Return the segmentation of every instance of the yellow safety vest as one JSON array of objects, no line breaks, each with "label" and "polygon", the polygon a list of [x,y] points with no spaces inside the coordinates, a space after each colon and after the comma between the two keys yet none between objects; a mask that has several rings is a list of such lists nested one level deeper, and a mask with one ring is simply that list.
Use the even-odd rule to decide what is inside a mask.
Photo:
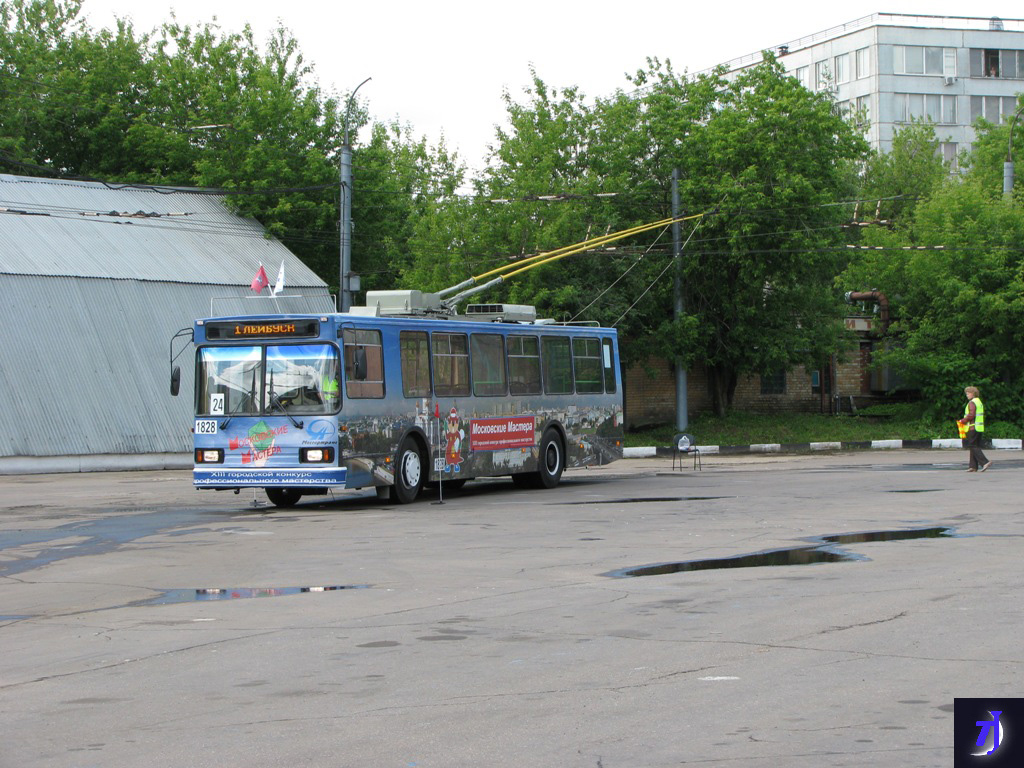
[{"label": "yellow safety vest", "polygon": [[[975,419],[973,425],[974,429],[978,432],[985,432],[984,413],[984,407],[980,398],[974,398],[973,401],[969,401],[965,409],[964,417],[967,418],[969,415],[970,402],[974,402],[976,410],[975,411]],[[968,427],[973,426],[968,423]]]}]

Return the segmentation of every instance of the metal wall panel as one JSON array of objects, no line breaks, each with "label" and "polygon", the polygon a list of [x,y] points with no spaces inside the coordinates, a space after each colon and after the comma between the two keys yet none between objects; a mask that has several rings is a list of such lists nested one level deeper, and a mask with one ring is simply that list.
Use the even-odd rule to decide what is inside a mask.
[{"label": "metal wall panel", "polygon": [[[110,187],[103,184],[0,175],[0,230],[0,326],[4,331],[0,350],[0,458],[188,453],[192,446],[194,351],[190,343],[177,361],[182,370],[181,395],[173,399],[169,393],[169,342],[175,332],[211,315],[333,312],[335,305],[324,283],[281,243],[266,239],[258,222],[230,214],[218,197]],[[283,297],[254,296],[248,287],[261,261],[273,283],[283,260],[285,264],[285,288]],[[161,215],[143,218],[120,215],[139,211]]]},{"label": "metal wall panel", "polygon": [[[181,394],[175,399],[169,395],[169,341],[178,329],[192,327],[195,318],[208,317],[211,297],[226,295],[226,286],[177,284],[126,280],[0,275],[4,299],[0,304],[0,327],[5,328],[0,351],[0,390],[6,395],[0,409],[0,457],[114,454],[177,453],[190,451],[193,407],[194,349],[190,344],[177,360],[182,370]],[[332,313],[334,304],[325,287],[304,290],[304,298],[278,298],[276,309],[270,301],[251,301],[240,295],[234,303],[218,301],[218,313],[259,314],[278,311],[288,313]]]}]

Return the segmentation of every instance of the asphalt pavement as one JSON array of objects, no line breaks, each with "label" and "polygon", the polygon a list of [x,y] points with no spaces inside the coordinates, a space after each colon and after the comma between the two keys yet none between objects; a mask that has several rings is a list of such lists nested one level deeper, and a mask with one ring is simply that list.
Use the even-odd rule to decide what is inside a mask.
[{"label": "asphalt pavement", "polygon": [[523,491],[502,480],[469,483],[464,490],[403,507],[383,504],[370,492],[349,492],[276,511],[259,494],[194,491],[186,471],[0,476],[0,728],[5,735],[0,767],[165,766],[678,766],[945,766],[953,762],[952,710],[956,696],[1019,696],[1024,682],[1021,658],[1022,452],[993,450],[990,472],[967,474],[965,451],[901,451],[703,457],[701,469],[665,458],[625,460],[602,468],[570,471],[554,491]]}]

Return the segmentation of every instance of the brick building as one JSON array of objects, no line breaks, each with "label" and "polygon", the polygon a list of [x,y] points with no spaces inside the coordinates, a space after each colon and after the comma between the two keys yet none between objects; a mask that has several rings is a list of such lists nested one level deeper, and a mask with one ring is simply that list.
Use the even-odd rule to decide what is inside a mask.
[{"label": "brick building", "polygon": [[[836,355],[818,370],[809,371],[802,367],[768,376],[754,374],[741,378],[736,388],[732,407],[738,410],[762,413],[785,412],[834,413],[838,409],[849,412],[883,400],[898,383],[887,369],[873,370],[872,353],[877,343],[878,320],[872,316],[857,315],[846,318],[845,325],[852,333],[850,345],[841,355]],[[675,386],[673,366],[669,361],[653,357],[624,372],[625,425],[628,429],[675,422]],[[712,403],[704,368],[698,365],[687,372],[688,415],[712,411]]]}]

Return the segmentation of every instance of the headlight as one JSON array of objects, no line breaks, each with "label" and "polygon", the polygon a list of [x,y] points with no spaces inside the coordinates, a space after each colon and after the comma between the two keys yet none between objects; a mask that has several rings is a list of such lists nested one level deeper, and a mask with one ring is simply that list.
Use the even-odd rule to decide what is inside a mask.
[{"label": "headlight", "polygon": [[321,464],[332,463],[334,459],[334,449],[330,447],[325,448],[304,448],[300,449],[300,462],[305,463],[319,463]]}]

